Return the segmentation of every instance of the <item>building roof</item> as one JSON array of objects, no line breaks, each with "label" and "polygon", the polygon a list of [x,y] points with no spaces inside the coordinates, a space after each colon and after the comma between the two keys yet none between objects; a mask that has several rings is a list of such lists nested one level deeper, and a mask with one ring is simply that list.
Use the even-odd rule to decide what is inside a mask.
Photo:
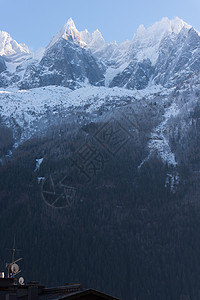
[{"label": "building roof", "polygon": [[66,295],[58,299],[63,300],[67,299],[66,300],[85,299],[99,299],[116,300],[120,300],[120,299],[98,291],[93,289],[87,289],[82,291],[81,291],[71,294]]},{"label": "building roof", "polygon": [[2,278],[0,281],[0,299],[6,300],[6,294],[13,295],[15,299],[24,300],[83,300],[120,300],[117,298],[109,295],[98,291],[93,289],[83,289],[82,284],[67,284],[64,286],[49,287],[47,288],[43,285],[41,285],[36,282],[31,282],[27,284],[21,285],[14,281],[14,278]]}]

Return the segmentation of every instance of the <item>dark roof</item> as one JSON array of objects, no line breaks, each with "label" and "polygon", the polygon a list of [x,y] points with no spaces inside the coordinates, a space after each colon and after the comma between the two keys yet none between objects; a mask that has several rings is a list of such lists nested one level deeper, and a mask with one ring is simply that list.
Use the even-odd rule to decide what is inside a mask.
[{"label": "dark roof", "polygon": [[65,300],[82,299],[86,298],[86,296],[90,296],[90,298],[87,297],[87,299],[93,299],[92,296],[95,296],[95,299],[99,299],[116,300],[121,300],[118,298],[114,297],[107,294],[105,294],[96,290],[91,289],[87,289],[87,290],[82,291],[67,295],[64,296],[59,299],[61,300],[67,299]]},{"label": "dark roof", "polygon": [[69,294],[75,293],[80,291],[83,290],[82,285],[80,284],[68,284],[64,286],[51,287],[47,288],[43,288],[40,294],[39,295],[39,299],[42,300],[51,299],[56,300],[54,299],[59,299]]},{"label": "dark roof", "polygon": [[32,282],[28,284],[23,285],[15,284],[14,279],[12,278],[3,278],[0,282],[0,299],[2,299],[1,296],[5,299],[5,294],[14,294],[16,299],[22,299],[26,300],[30,299],[47,300],[79,300],[77,299],[84,300],[119,300],[118,298],[111,296],[93,289],[83,289],[82,284],[68,284],[64,286],[53,287],[47,288],[43,285],[40,285],[36,282]]}]

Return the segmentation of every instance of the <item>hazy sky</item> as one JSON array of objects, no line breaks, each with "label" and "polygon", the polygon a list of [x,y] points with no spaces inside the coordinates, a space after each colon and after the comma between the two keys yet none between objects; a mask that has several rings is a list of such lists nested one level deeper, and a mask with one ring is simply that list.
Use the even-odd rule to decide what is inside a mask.
[{"label": "hazy sky", "polygon": [[167,1],[153,0],[77,0],[0,0],[0,29],[8,32],[16,40],[21,43],[26,43],[32,50],[36,50],[47,45],[52,37],[66,22],[72,16],[78,30],[83,30],[87,28],[91,32],[98,28],[107,42],[116,40],[118,44],[127,39],[131,39],[137,28],[142,23],[146,27],[152,25],[155,21],[159,21],[163,17],[173,18],[177,16],[181,18],[188,23],[200,31],[200,0],[169,0]]}]

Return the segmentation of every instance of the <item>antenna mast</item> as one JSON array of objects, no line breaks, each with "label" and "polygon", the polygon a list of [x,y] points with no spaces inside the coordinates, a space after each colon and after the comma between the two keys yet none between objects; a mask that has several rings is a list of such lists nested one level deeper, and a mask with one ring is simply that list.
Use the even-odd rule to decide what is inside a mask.
[{"label": "antenna mast", "polygon": [[19,266],[18,266],[17,262],[22,260],[22,258],[17,259],[16,261],[15,258],[15,252],[17,251],[21,251],[20,249],[16,249],[15,246],[15,236],[14,239],[13,247],[12,249],[8,249],[12,251],[12,262],[10,263],[6,263],[6,267],[8,272],[8,278],[13,278],[21,272],[21,270],[19,270]]},{"label": "antenna mast", "polygon": [[15,237],[14,235],[14,239],[12,253],[12,261],[14,261],[15,253],[16,249],[15,248]]}]

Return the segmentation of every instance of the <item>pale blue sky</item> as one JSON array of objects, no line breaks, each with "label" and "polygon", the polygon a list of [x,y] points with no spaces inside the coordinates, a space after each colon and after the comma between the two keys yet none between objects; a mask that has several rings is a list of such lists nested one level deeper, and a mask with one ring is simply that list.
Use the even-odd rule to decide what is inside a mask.
[{"label": "pale blue sky", "polygon": [[47,45],[52,37],[66,22],[72,16],[78,30],[88,29],[89,31],[93,31],[98,28],[107,42],[116,40],[118,44],[127,39],[131,39],[137,28],[142,23],[146,27],[152,25],[155,21],[159,21],[163,17],[173,18],[177,16],[181,18],[188,23],[200,31],[200,0],[170,0],[166,1],[152,0],[86,0],[0,0],[0,29],[8,32],[15,39],[19,42],[27,44],[32,50],[36,50]]}]

